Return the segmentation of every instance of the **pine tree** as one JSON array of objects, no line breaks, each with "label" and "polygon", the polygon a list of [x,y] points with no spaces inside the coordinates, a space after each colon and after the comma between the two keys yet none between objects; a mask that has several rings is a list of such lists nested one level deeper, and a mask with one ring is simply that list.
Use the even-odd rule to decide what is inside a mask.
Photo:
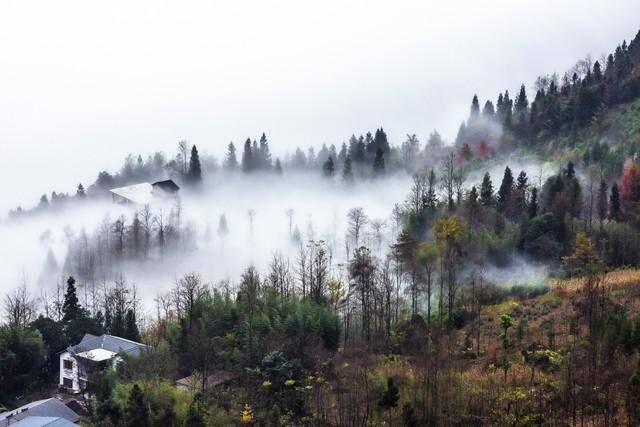
[{"label": "pine tree", "polygon": [[80,199],[84,199],[86,196],[85,190],[82,184],[83,183],[80,183],[77,188],[76,197]]},{"label": "pine tree", "polygon": [[135,313],[133,309],[128,309],[125,318],[125,331],[124,338],[135,341],[140,341],[140,336],[139,331],[137,326]]},{"label": "pine tree", "polygon": [[376,151],[379,149],[383,152],[384,156],[390,152],[390,147],[387,136],[385,132],[382,127],[376,130],[373,143]]},{"label": "pine tree", "polygon": [[531,191],[531,196],[529,202],[528,209],[529,217],[532,218],[536,216],[538,212],[538,191],[536,187],[534,187]]},{"label": "pine tree", "polygon": [[145,396],[136,382],[133,386],[129,394],[126,404],[125,410],[124,425],[128,427],[149,427],[151,426],[149,409],[145,400]]},{"label": "pine tree", "polygon": [[226,171],[234,171],[238,169],[238,164],[235,145],[231,141],[228,146],[227,153],[225,157],[224,165],[223,166]]},{"label": "pine tree", "polygon": [[481,186],[480,195],[480,200],[482,205],[487,207],[493,205],[493,187],[492,183],[491,178],[488,172],[486,172],[483,179]]},{"label": "pine tree", "polygon": [[199,156],[196,146],[197,145],[193,145],[191,151],[189,164],[188,177],[189,181],[193,184],[199,184],[202,180],[202,174],[200,161]]},{"label": "pine tree", "polygon": [[278,175],[282,175],[283,170],[282,169],[281,163],[279,158],[276,158],[274,169],[274,172]]},{"label": "pine tree", "polygon": [[259,147],[258,158],[259,158],[257,167],[262,170],[270,170],[272,166],[272,161],[267,140],[265,132],[263,133],[260,139],[260,143]]},{"label": "pine tree", "polygon": [[325,176],[330,178],[331,176],[332,178],[335,173],[335,167],[333,159],[330,155],[327,160],[324,162],[323,167],[323,172]]},{"label": "pine tree", "polygon": [[384,410],[396,407],[399,400],[399,391],[392,378],[387,378],[387,387],[382,397],[378,403],[379,406]]},{"label": "pine tree", "polygon": [[478,97],[474,94],[471,105],[470,110],[469,122],[472,123],[478,118],[480,110]]},{"label": "pine tree", "polygon": [[78,301],[75,284],[75,280],[71,275],[67,281],[67,288],[64,299],[62,311],[63,311],[63,321],[68,322],[72,321],[80,317],[81,313],[81,308]]},{"label": "pine tree", "polygon": [[201,393],[197,393],[189,406],[185,421],[185,425],[191,427],[205,427],[205,416],[206,408],[203,401],[203,397]]},{"label": "pine tree", "polygon": [[612,184],[609,202],[609,219],[616,221],[620,219],[621,215],[621,211],[620,196],[618,186],[616,182]]},{"label": "pine tree", "polygon": [[348,182],[353,182],[354,177],[353,176],[351,158],[349,154],[345,159],[343,167],[342,176],[343,181]]},{"label": "pine tree", "polygon": [[608,211],[608,189],[606,181],[603,179],[601,179],[598,191],[597,205],[598,215],[599,220],[601,225],[607,217]]},{"label": "pine tree", "polygon": [[498,211],[504,215],[508,215],[509,213],[513,189],[513,176],[511,171],[509,167],[507,166],[504,173],[502,182],[498,192],[497,203]]},{"label": "pine tree", "polygon": [[385,171],[385,167],[384,154],[382,149],[378,148],[376,152],[373,164],[373,170],[374,176],[378,176],[383,175]]},{"label": "pine tree", "polygon": [[253,171],[254,167],[254,163],[251,140],[248,137],[244,144],[244,148],[242,158],[242,171],[246,173]]}]

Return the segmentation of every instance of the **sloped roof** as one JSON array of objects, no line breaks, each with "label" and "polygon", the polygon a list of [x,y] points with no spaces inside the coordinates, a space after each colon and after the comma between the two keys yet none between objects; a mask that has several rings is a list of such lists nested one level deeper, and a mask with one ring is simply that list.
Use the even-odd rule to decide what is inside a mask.
[{"label": "sloped roof", "polygon": [[180,188],[173,180],[169,179],[165,180],[163,180],[152,183],[152,187],[159,187],[163,190],[167,192],[175,192],[179,190]]},{"label": "sloped roof", "polygon": [[13,427],[15,426],[20,427],[75,427],[80,425],[72,422],[60,417],[48,417],[30,416],[10,425]]},{"label": "sloped roof", "polygon": [[72,422],[77,422],[81,417],[68,407],[60,400],[56,398],[50,398],[32,402],[28,404],[7,412],[0,413],[0,427],[8,426],[11,419],[12,426],[15,421],[22,420],[28,417],[46,417],[63,418]]},{"label": "sloped roof", "polygon": [[133,356],[139,355],[142,350],[148,348],[147,345],[123,338],[105,334],[101,336],[97,336],[86,333],[80,343],[69,348],[69,351],[77,355],[82,356],[82,353],[88,353],[94,350],[102,349],[114,353],[124,352]]},{"label": "sloped roof", "polygon": [[[207,388],[216,387],[220,385],[224,384],[237,378],[239,375],[227,371],[219,370],[214,372],[208,376],[205,383]],[[195,374],[190,376],[176,380],[176,384],[183,387],[187,388],[191,388],[193,386],[199,386],[201,382],[202,376]]]},{"label": "sloped roof", "polygon": [[144,204],[151,203],[153,199],[153,186],[149,183],[146,182],[112,189],[111,188],[110,192],[128,200],[137,204]]}]

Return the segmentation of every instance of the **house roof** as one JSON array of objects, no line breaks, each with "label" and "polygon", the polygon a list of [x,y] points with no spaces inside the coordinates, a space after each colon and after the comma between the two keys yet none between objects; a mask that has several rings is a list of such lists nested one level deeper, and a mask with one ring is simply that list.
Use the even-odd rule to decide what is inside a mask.
[{"label": "house roof", "polygon": [[47,417],[33,416],[29,416],[19,421],[11,424],[11,427],[75,427],[79,425],[63,418],[59,417]]},{"label": "house roof", "polygon": [[68,407],[60,400],[56,398],[50,398],[32,402],[13,410],[0,413],[0,427],[4,427],[8,425],[10,420],[12,425],[17,421],[22,420],[28,417],[48,417],[61,418],[73,422],[77,422],[81,417]]},{"label": "house roof", "polygon": [[165,180],[154,182],[152,185],[153,188],[159,187],[166,192],[175,192],[179,190],[180,188],[173,180],[169,179]]},{"label": "house roof", "polygon": [[115,356],[116,353],[123,352],[133,356],[139,355],[141,351],[149,347],[147,345],[119,337],[105,334],[101,336],[97,336],[86,333],[80,343],[67,349],[72,353],[78,356],[92,359],[86,356],[94,356],[96,361],[107,360]]},{"label": "house roof", "polygon": [[137,204],[147,204],[153,202],[153,187],[150,183],[144,182],[146,183],[142,183],[121,187],[115,188],[108,191],[114,194],[130,201]]}]

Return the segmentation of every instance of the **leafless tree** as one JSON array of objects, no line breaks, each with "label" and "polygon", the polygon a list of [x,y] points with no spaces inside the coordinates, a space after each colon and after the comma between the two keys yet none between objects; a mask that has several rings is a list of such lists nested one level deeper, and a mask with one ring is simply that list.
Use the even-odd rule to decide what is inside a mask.
[{"label": "leafless tree", "polygon": [[9,325],[18,326],[23,326],[29,324],[35,317],[37,310],[37,304],[36,299],[31,296],[27,288],[26,283],[23,283],[5,296],[3,306],[5,317]]},{"label": "leafless tree", "polygon": [[368,219],[365,213],[363,208],[359,207],[349,209],[348,216],[348,235],[353,241],[356,248],[359,246],[359,240],[363,227],[368,223]]}]

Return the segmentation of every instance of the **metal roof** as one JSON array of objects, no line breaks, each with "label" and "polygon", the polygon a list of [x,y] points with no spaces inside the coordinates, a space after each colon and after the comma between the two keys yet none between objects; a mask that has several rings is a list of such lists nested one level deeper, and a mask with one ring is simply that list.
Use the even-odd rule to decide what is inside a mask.
[{"label": "metal roof", "polygon": [[96,336],[86,333],[80,343],[69,348],[69,351],[77,355],[81,355],[83,353],[91,352],[92,350],[101,349],[114,353],[124,352],[131,355],[135,356],[139,355],[142,350],[148,348],[147,345],[119,337],[105,334],[101,336]]},{"label": "metal roof", "polygon": [[10,425],[13,427],[15,426],[20,427],[75,427],[79,425],[60,417],[47,417],[33,416],[29,416],[19,421]]},{"label": "metal roof", "polygon": [[48,417],[63,418],[72,422],[77,422],[81,417],[68,407],[60,400],[56,398],[50,398],[32,402],[11,411],[0,413],[0,427],[4,427],[8,425],[10,420],[12,425],[16,421],[35,416],[40,417]]},{"label": "metal roof", "polygon": [[152,202],[154,197],[153,194],[153,188],[152,184],[146,182],[112,189],[111,188],[110,192],[118,196],[137,204],[147,204]]}]

